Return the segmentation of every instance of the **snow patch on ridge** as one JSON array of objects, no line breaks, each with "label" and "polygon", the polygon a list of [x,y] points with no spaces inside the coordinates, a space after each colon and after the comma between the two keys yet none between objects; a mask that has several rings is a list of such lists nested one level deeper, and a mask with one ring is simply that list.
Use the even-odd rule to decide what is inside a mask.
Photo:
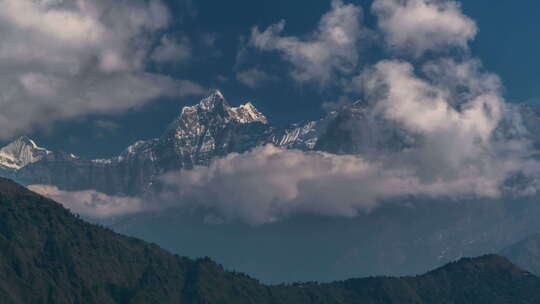
[{"label": "snow patch on ridge", "polygon": [[38,146],[34,141],[27,137],[23,136],[11,143],[1,149],[0,150],[0,166],[6,168],[18,170],[30,164],[41,160],[47,155],[52,152],[44,148]]}]

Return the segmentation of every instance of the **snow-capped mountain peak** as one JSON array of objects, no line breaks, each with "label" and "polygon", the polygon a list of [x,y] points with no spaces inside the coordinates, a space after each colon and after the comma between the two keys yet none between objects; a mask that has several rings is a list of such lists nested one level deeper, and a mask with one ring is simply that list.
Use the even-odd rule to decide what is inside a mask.
[{"label": "snow-capped mountain peak", "polygon": [[268,124],[267,118],[250,102],[236,107],[229,108],[228,111],[233,118],[237,121],[241,123],[248,123],[259,122],[264,124]]},{"label": "snow-capped mountain peak", "polygon": [[11,143],[1,149],[0,150],[0,166],[8,168],[17,170],[23,168],[29,164],[34,163],[42,159],[51,152],[44,148],[40,147],[31,139],[25,136],[23,136]]},{"label": "snow-capped mountain peak", "polygon": [[181,112],[181,117],[199,116],[199,114],[204,113],[203,115],[207,115],[206,113],[215,113],[227,120],[233,120],[239,123],[244,124],[257,122],[267,124],[268,122],[267,118],[250,102],[236,107],[232,107],[229,105],[221,91],[217,90],[207,97],[202,99],[198,104],[184,107]]},{"label": "snow-capped mountain peak", "polygon": [[199,108],[206,111],[212,111],[220,107],[229,107],[229,106],[226,101],[224,95],[219,90],[215,90],[214,92],[207,97],[201,100],[199,104],[198,105]]},{"label": "snow-capped mountain peak", "polygon": [[211,113],[209,112],[220,111],[231,107],[227,103],[222,93],[218,89],[211,94],[203,99],[197,104],[190,106],[186,106],[182,108],[180,117],[192,115],[196,115],[200,112]]}]

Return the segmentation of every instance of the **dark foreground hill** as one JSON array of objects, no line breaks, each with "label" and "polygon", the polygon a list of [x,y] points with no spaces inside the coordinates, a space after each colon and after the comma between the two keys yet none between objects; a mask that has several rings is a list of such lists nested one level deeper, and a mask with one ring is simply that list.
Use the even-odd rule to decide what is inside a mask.
[{"label": "dark foreground hill", "polygon": [[492,255],[473,259],[464,259],[418,277],[357,279],[327,284],[314,283],[274,286],[266,286],[242,274],[224,271],[222,267],[208,259],[191,260],[170,254],[156,246],[131,238],[116,234],[108,230],[82,221],[58,204],[8,180],[0,179],[0,303],[227,303],[295,303],[454,303],[540,303],[540,279],[516,267],[504,258]]}]

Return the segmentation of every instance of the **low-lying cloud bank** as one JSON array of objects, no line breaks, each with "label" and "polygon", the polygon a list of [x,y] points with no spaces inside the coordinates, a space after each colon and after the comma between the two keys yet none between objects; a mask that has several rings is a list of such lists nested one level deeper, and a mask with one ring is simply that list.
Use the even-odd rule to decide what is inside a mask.
[{"label": "low-lying cloud bank", "polygon": [[[498,198],[505,190],[507,178],[519,173],[534,178],[540,171],[539,163],[527,157],[522,145],[516,142],[509,147],[495,146],[501,150],[482,151],[473,159],[469,157],[458,159],[450,154],[442,153],[443,147],[421,148],[395,154],[388,154],[376,159],[367,159],[357,155],[337,155],[321,152],[307,152],[283,149],[270,145],[260,147],[243,154],[233,153],[212,162],[210,166],[166,174],[161,178],[167,190],[156,196],[144,198],[118,197],[92,191],[66,192],[52,186],[32,185],[30,189],[55,200],[77,213],[88,217],[100,219],[176,207],[204,209],[210,222],[239,221],[253,225],[273,223],[298,214],[313,214],[337,217],[353,217],[362,212],[369,212],[387,202],[414,197],[425,197],[435,199],[454,199],[476,197]],[[518,195],[528,195],[536,192],[538,184],[529,182]]]},{"label": "low-lying cloud bank", "polygon": [[368,212],[386,200],[403,198],[413,194],[438,198],[476,195],[493,197],[498,195],[502,176],[492,176],[482,175],[478,168],[470,168],[451,177],[440,176],[433,179],[425,179],[418,175],[418,168],[409,164],[389,165],[399,163],[394,160],[368,161],[358,156],[343,156],[317,152],[304,152],[296,150],[286,150],[270,146],[264,146],[244,154],[233,154],[215,161],[208,167],[200,167],[193,170],[168,174],[164,179],[180,201],[205,207],[216,217],[226,220],[238,220],[253,224],[271,223],[295,214],[316,214],[334,216],[352,217],[361,212]]},{"label": "low-lying cloud bank", "polygon": [[73,212],[85,216],[96,219],[109,218],[117,216],[123,216],[151,210],[151,206],[145,205],[143,200],[133,197],[128,197],[112,196],[92,190],[80,191],[63,191],[54,186],[46,185],[31,185],[27,187],[32,191],[55,200]]},{"label": "low-lying cloud bank", "polygon": [[[167,174],[162,180],[168,185],[168,198],[174,198],[183,205],[203,207],[215,218],[226,221],[237,220],[253,224],[272,223],[296,214],[316,214],[329,216],[354,217],[360,212],[368,212],[385,202],[414,197],[427,197],[435,199],[454,199],[476,197],[498,198],[505,192],[507,178],[519,173],[534,178],[540,171],[539,163],[527,158],[521,144],[516,143],[509,147],[497,145],[495,149],[485,151],[480,147],[470,147],[481,151],[476,155],[459,157],[446,152],[443,147],[428,148],[424,146],[401,153],[368,160],[360,156],[346,155],[336,155],[320,152],[306,152],[282,149],[270,145],[258,148],[243,154],[234,153],[215,161],[208,167],[199,167],[192,170]],[[517,194],[533,194],[538,189],[527,188],[532,185],[529,181],[526,191]]]}]

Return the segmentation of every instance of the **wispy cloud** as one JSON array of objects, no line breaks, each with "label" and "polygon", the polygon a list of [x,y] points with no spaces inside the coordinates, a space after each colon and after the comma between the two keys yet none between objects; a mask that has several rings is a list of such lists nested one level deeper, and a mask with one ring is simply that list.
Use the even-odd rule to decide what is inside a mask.
[{"label": "wispy cloud", "polygon": [[54,186],[44,185],[31,185],[27,188],[37,193],[50,198],[60,203],[72,211],[87,217],[98,219],[115,217],[116,216],[123,216],[140,212],[151,210],[151,206],[144,204],[143,200],[138,198],[130,197],[113,196],[91,190],[81,191],[63,191]]},{"label": "wispy cloud", "polygon": [[327,13],[321,18],[317,30],[304,38],[281,35],[285,28],[285,20],[271,26],[262,32],[256,27],[252,29],[250,45],[264,51],[276,51],[293,66],[292,77],[299,82],[315,81],[322,85],[326,85],[335,80],[336,72],[349,72],[355,69],[359,61],[359,44],[365,33],[361,24],[362,11],[360,7],[350,4],[345,4],[340,0],[333,0],[331,11]]},{"label": "wispy cloud", "polygon": [[180,63],[184,62],[188,60],[192,57],[192,51],[189,40],[188,38],[184,37],[180,39],[175,39],[168,36],[164,36],[161,40],[160,44],[155,48],[151,55],[152,60],[161,63],[165,63],[169,62],[176,63]]},{"label": "wispy cloud", "polygon": [[259,87],[265,83],[275,80],[275,77],[262,70],[256,68],[252,68],[246,70],[240,71],[236,73],[236,78],[239,82],[248,87],[254,89]]}]

